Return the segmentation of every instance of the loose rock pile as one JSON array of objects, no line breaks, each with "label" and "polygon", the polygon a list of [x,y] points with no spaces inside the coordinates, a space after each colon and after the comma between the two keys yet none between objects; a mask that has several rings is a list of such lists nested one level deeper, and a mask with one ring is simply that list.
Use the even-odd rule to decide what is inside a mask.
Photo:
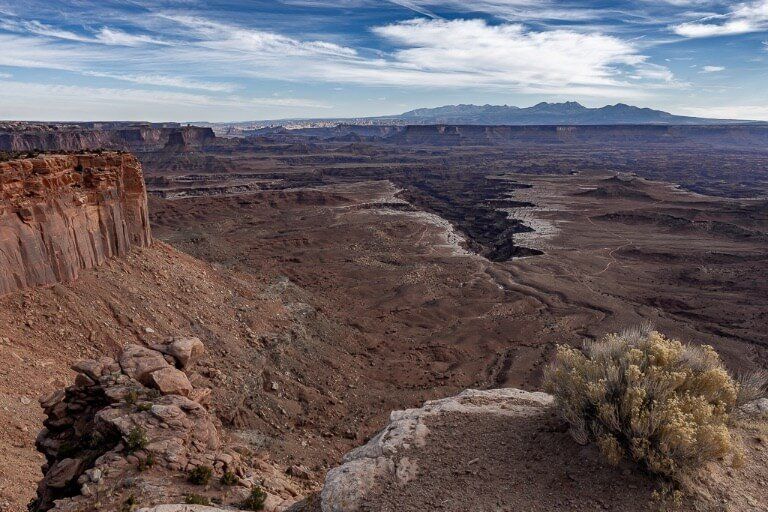
[{"label": "loose rock pile", "polygon": [[[29,508],[34,511],[127,510],[166,503],[184,503],[186,496],[202,494],[219,503],[238,503],[262,480],[255,477],[243,454],[249,453],[245,447],[228,446],[222,442],[215,418],[204,406],[210,395],[210,388],[193,388],[189,377],[196,360],[204,354],[203,344],[196,338],[176,338],[151,348],[131,344],[126,346],[117,359],[108,358],[80,361],[72,367],[78,373],[74,385],[40,400],[48,419],[37,440],[38,449],[46,455],[47,463],[43,466],[44,478],[38,486],[38,498]],[[267,494],[267,510],[280,510],[296,500]],[[205,481],[190,482],[189,474],[198,467]]]}]

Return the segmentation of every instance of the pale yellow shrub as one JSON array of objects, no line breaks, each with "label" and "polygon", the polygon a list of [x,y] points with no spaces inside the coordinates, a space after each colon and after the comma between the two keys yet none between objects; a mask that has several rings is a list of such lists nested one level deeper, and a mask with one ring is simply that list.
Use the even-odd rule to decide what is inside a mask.
[{"label": "pale yellow shrub", "polygon": [[651,472],[668,477],[676,477],[709,461],[722,458],[732,451],[734,445],[727,425],[729,414],[737,404],[739,387],[725,369],[717,353],[709,346],[684,345],[648,328],[640,328],[622,333],[609,335],[599,342],[590,342],[580,350],[564,346],[558,347],[556,360],[546,372],[545,388],[555,396],[561,414],[569,424],[574,439],[579,443],[595,442],[608,460],[614,464],[623,459],[630,459],[642,464]]}]

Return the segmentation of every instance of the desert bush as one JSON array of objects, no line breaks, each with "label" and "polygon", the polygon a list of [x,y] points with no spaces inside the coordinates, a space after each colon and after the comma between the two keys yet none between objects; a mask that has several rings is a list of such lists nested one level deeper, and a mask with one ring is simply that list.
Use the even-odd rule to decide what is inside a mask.
[{"label": "desert bush", "polygon": [[188,482],[198,485],[205,485],[209,482],[212,475],[212,467],[201,465],[196,467],[188,473]]},{"label": "desert bush", "polygon": [[153,405],[151,402],[141,402],[136,405],[137,409],[137,411],[142,412],[146,412],[150,411]]},{"label": "desert bush", "polygon": [[757,369],[744,373],[738,374],[736,378],[738,385],[738,389],[737,404],[742,405],[766,396],[768,393],[768,371],[761,369]]},{"label": "desert bush", "polygon": [[252,488],[250,493],[246,500],[241,504],[240,508],[243,510],[259,511],[264,509],[265,503],[267,497],[266,493],[259,487],[257,486]]},{"label": "desert bush", "polygon": [[737,404],[739,387],[725,369],[713,347],[682,344],[648,328],[638,328],[623,333],[610,335],[599,341],[586,344],[581,351],[565,346],[558,347],[556,360],[546,372],[545,387],[555,398],[560,412],[569,425],[574,439],[580,443],[595,442],[607,459],[614,464],[625,458],[641,463],[652,473],[673,478],[700,467],[704,462],[721,458],[731,452],[734,444],[727,425],[729,414]]},{"label": "desert bush", "polygon": [[141,472],[146,471],[154,466],[156,460],[154,454],[151,452],[149,452],[144,459],[139,462],[137,469]]},{"label": "desert bush", "polygon": [[121,505],[120,512],[133,512],[138,504],[136,497],[134,495],[130,495]]},{"label": "desert bush", "polygon": [[227,486],[233,486],[237,484],[238,480],[236,475],[231,471],[227,471],[220,477],[220,484]]},{"label": "desert bush", "polygon": [[211,503],[209,498],[196,494],[187,494],[185,497],[185,504],[202,505],[209,506]]},{"label": "desert bush", "polygon": [[133,453],[146,447],[149,441],[147,437],[146,432],[143,428],[138,426],[134,426],[130,431],[127,437],[126,442],[126,446],[129,453]]}]

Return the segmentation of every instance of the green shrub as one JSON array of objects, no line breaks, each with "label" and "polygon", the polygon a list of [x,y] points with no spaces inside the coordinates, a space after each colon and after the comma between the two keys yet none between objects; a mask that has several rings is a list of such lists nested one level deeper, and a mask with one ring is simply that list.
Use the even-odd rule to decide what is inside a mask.
[{"label": "green shrub", "polygon": [[126,440],[126,446],[129,453],[133,453],[134,452],[145,448],[149,442],[147,437],[146,432],[143,428],[138,426],[134,426],[131,430]]},{"label": "green shrub", "polygon": [[155,462],[155,457],[153,453],[149,452],[144,460],[140,462],[137,469],[141,472],[145,471],[154,466]]},{"label": "green shrub", "polygon": [[130,495],[123,503],[121,507],[120,512],[133,512],[138,503],[136,498],[134,495]]},{"label": "green shrub", "polygon": [[245,510],[258,511],[263,510],[267,495],[260,487],[256,486],[251,489],[250,495],[246,499],[241,505],[241,509]]},{"label": "green shrub", "polygon": [[227,486],[232,486],[237,484],[238,480],[235,474],[231,471],[227,471],[220,477],[220,484]]},{"label": "green shrub", "polygon": [[652,473],[674,478],[699,467],[707,461],[722,458],[733,451],[733,442],[727,425],[729,414],[737,404],[738,386],[725,369],[713,347],[684,345],[646,327],[611,335],[600,341],[586,344],[582,351],[563,346],[558,347],[556,360],[545,374],[545,387],[555,398],[561,414],[569,424],[574,439],[580,443],[595,442],[607,459],[614,464],[625,458],[641,463]]},{"label": "green shrub", "polygon": [[150,411],[153,405],[151,402],[144,402],[137,404],[137,410],[140,412],[145,412]]},{"label": "green shrub", "polygon": [[188,473],[188,482],[198,485],[205,485],[209,482],[212,475],[212,468],[208,466],[201,465],[196,467]]},{"label": "green shrub", "polygon": [[185,497],[185,504],[201,505],[205,505],[207,506],[211,504],[210,499],[206,497],[196,494],[187,494]]},{"label": "green shrub", "polygon": [[130,390],[129,390],[124,399],[125,403],[129,405],[133,405],[136,404],[136,403],[139,398],[139,393],[137,389],[132,389]]}]

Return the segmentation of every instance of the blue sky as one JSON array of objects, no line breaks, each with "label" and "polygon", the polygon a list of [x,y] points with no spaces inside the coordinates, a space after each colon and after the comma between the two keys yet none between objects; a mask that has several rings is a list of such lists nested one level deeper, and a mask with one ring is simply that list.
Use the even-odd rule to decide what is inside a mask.
[{"label": "blue sky", "polygon": [[459,103],[531,105],[541,101],[575,100],[592,107],[621,102],[664,109],[679,114],[768,120],[768,0],[729,2],[714,0],[569,1],[535,0],[127,0],[0,0],[0,119],[69,120],[203,120],[216,121],[311,117],[338,117],[392,114],[415,108]]}]

